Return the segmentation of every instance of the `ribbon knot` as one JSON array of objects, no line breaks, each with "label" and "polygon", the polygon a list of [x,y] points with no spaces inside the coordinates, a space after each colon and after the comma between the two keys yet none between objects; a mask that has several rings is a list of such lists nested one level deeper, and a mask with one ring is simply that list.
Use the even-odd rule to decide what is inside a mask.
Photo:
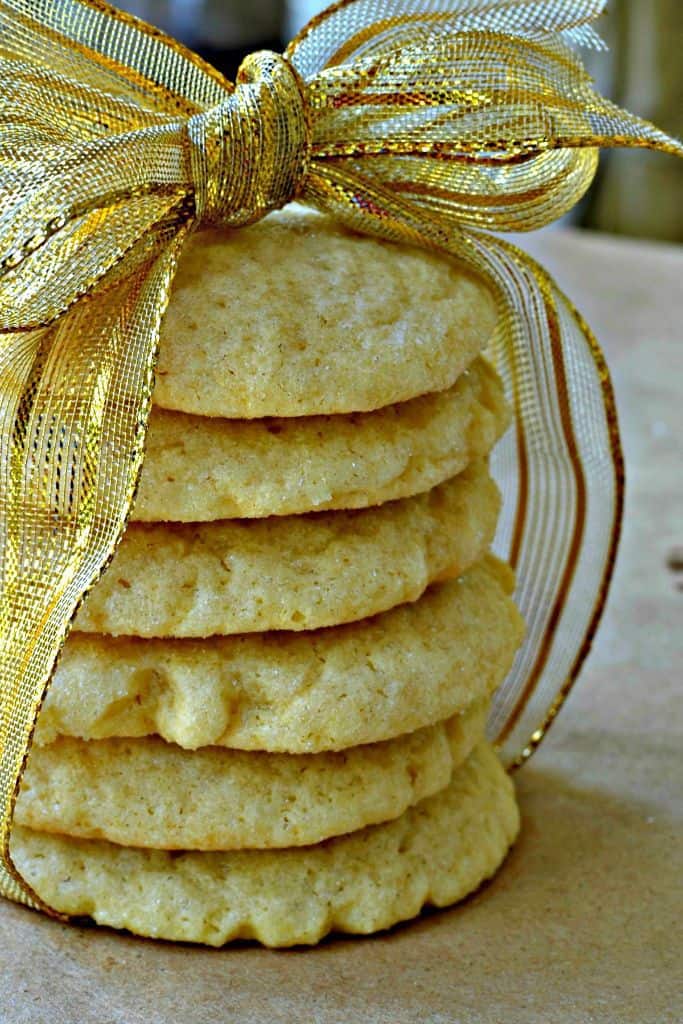
[{"label": "ribbon knot", "polygon": [[248,56],[239,69],[234,92],[224,101],[190,118],[187,127],[191,150],[191,174],[194,185],[196,213],[199,221],[208,224],[236,226],[247,224],[290,202],[301,189],[305,178],[310,148],[309,122],[303,82],[288,60],[273,52],[263,51]]}]

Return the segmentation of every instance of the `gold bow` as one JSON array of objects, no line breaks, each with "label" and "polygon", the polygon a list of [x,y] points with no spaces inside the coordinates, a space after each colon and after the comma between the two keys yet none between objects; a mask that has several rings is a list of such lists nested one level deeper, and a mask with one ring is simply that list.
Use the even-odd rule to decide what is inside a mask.
[{"label": "gold bow", "polygon": [[[584,193],[594,174],[599,146],[634,145],[681,153],[678,143],[597,95],[571,46],[599,42],[589,24],[605,4],[596,0],[341,0],[312,21],[281,56],[262,52],[245,60],[235,86],[178,43],[99,0],[0,0],[0,575],[0,894],[53,913],[16,872],[9,845],[13,808],[41,703],[77,607],[112,557],[126,524],[142,462],[159,331],[179,253],[189,232],[202,223],[245,224],[296,198],[330,213],[360,231],[440,250],[486,275],[498,291],[502,314],[495,347],[518,413],[517,447],[526,456],[527,399],[520,382],[534,379],[533,361],[551,350],[558,368],[578,336],[607,402],[612,455],[609,471],[619,473],[619,451],[606,371],[588,330],[541,269],[512,246],[481,230],[529,230],[559,217]],[[545,701],[545,720],[517,746],[517,760],[533,750],[577,670],[599,616],[618,532],[620,501],[618,485],[592,614],[581,629],[571,666]],[[544,668],[536,657],[501,721],[500,733],[512,732]],[[569,430],[567,446],[577,492],[587,490]],[[525,543],[522,513],[509,546],[514,563]],[[571,399],[565,392],[560,415],[572,421]],[[572,529],[581,545],[586,510]],[[572,578],[566,561],[561,568],[565,596]],[[562,587],[553,614],[562,614]]]}]

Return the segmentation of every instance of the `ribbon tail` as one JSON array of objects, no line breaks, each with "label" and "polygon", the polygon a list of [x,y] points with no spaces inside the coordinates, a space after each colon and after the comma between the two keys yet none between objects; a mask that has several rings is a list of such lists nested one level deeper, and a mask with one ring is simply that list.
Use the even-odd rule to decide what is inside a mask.
[{"label": "ribbon tail", "polygon": [[81,601],[109,563],[126,526],[142,462],[161,318],[165,311],[181,245],[189,229],[184,226],[130,275],[103,281],[96,293],[97,302],[81,302],[47,328],[0,335],[0,894],[56,915],[20,876],[10,856],[12,816],[37,717],[55,665]]},{"label": "ribbon tail", "polygon": [[488,353],[503,379],[515,414],[515,427],[494,451],[491,468],[503,491],[504,511],[494,546],[517,572],[516,601],[527,624],[527,636],[512,669],[495,698],[488,731],[509,768],[522,764],[540,743],[571,688],[588,653],[603,612],[616,555],[623,513],[624,469],[613,389],[603,354],[588,325],[547,272],[527,254],[505,240],[466,230],[455,252],[489,277],[501,296],[502,315]]},{"label": "ribbon tail", "polygon": [[527,635],[511,671],[495,697],[488,730],[508,768],[522,764],[538,746],[579,673],[602,614],[613,567],[621,525],[623,498],[623,464],[614,397],[604,357],[588,326],[548,274],[531,257],[507,241],[478,230],[449,225],[430,209],[420,209],[394,192],[354,175],[348,167],[325,165],[324,174],[310,176],[306,197],[313,205],[329,209],[352,228],[396,241],[429,247],[454,258],[488,280],[499,297],[499,324],[487,352],[502,378],[515,415],[515,425],[493,452],[490,466],[503,494],[503,511],[494,549],[513,566],[517,579],[515,599],[527,624]]}]

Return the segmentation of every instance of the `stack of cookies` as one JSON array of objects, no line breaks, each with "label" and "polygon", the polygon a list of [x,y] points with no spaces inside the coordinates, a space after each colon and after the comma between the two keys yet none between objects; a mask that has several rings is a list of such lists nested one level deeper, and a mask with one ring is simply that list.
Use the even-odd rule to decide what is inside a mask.
[{"label": "stack of cookies", "polygon": [[519,827],[512,786],[483,735],[491,696],[509,668],[522,634],[509,570],[488,553],[501,503],[486,458],[510,419],[498,378],[480,355],[495,325],[495,305],[484,284],[437,255],[356,235],[320,215],[293,206],[246,230],[205,232],[192,238],[181,263],[164,326],[146,460],[132,522],[111,565],[80,611],[43,711],[17,806],[13,853],[20,871],[52,907],[146,935],[218,945],[240,936],[276,946],[316,942],[331,929],[368,933],[415,915],[425,903],[446,906],[472,891],[499,866]]}]

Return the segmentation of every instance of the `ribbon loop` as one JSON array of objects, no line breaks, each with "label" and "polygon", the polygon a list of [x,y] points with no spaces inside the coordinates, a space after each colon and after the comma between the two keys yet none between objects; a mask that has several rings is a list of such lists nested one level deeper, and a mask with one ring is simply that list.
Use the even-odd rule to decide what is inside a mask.
[{"label": "ribbon loop", "polygon": [[234,92],[223,102],[190,118],[187,127],[191,158],[191,176],[194,186],[196,213],[199,221],[206,224],[237,226],[252,222],[291,201],[301,189],[305,178],[310,148],[309,121],[304,86],[297,72],[286,59],[272,52],[263,51],[248,56],[240,67]]}]

